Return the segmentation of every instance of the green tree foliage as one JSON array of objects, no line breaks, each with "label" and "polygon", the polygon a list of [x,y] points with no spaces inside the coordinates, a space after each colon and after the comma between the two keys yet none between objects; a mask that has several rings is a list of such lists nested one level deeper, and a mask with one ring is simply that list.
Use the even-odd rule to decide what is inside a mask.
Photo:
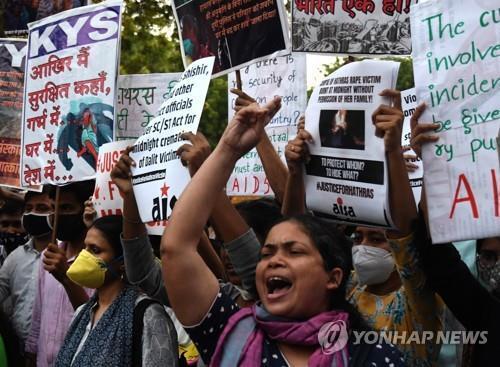
[{"label": "green tree foliage", "polygon": [[[177,30],[171,6],[164,0],[126,0],[126,9],[123,17],[123,21],[120,70],[122,74],[139,74],[152,73],[179,72],[184,70],[181,55]],[[227,124],[227,77],[220,77],[211,81],[200,125],[200,129],[208,139],[212,146],[215,146]]]}]

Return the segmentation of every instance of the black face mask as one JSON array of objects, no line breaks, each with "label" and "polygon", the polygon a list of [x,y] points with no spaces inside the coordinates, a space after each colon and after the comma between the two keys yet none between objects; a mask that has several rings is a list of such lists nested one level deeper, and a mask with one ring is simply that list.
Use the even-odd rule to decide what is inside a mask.
[{"label": "black face mask", "polygon": [[83,221],[83,212],[78,214],[59,215],[57,229],[57,238],[62,241],[72,241],[84,237],[87,229]]},{"label": "black face mask", "polygon": [[28,242],[29,238],[26,234],[15,234],[0,232],[0,245],[4,246],[5,250],[6,250],[7,254],[9,254],[18,247],[23,245]]},{"label": "black face mask", "polygon": [[52,227],[49,220],[49,215],[45,214],[40,214],[31,213],[27,214],[23,214],[22,223],[25,230],[32,236],[37,237],[50,234],[52,231]]}]

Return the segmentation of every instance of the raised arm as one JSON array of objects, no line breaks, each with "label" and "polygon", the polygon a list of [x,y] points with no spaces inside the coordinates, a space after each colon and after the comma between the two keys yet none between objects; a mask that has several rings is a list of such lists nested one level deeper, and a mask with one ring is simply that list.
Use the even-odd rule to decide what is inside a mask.
[{"label": "raised arm", "polygon": [[395,90],[384,90],[381,95],[393,98],[393,106],[381,105],[373,114],[372,119],[376,129],[376,135],[384,140],[384,144],[389,174],[389,198],[391,214],[398,231],[388,231],[388,236],[394,238],[406,237],[412,233],[412,224],[417,216],[416,206],[410,184],[406,167],[406,162],[403,156],[401,144],[402,132],[402,128],[404,117],[401,107],[401,99],[400,92]]},{"label": "raised arm", "polygon": [[285,155],[288,166],[288,173],[284,200],[283,202],[282,211],[283,215],[288,216],[302,214],[306,212],[304,177],[304,165],[309,159],[309,151],[307,143],[312,143],[312,136],[304,128],[304,117],[302,116],[299,122],[299,127],[296,138],[290,141],[285,148]]},{"label": "raised arm", "polygon": [[[270,185],[274,193],[277,200],[281,203],[283,203],[288,172],[287,168],[283,163],[271,142],[267,133],[264,131],[256,147],[259,156]],[[231,89],[231,92],[237,95],[238,97],[235,104],[235,111],[237,111],[256,102],[255,99],[238,89]],[[268,119],[271,120],[281,107],[281,104],[276,108],[269,112]]]},{"label": "raised arm", "polygon": [[[257,144],[264,129],[267,113],[281,102],[278,98],[263,108],[254,104],[239,111],[228,126],[217,147],[194,176],[176,204],[170,219],[170,223],[163,236],[161,249],[162,253],[163,274],[172,308],[183,325],[194,325],[201,321],[210,308],[219,290],[218,282],[196,250],[200,236],[209,217],[220,192],[226,183],[238,158]],[[186,289],[190,290],[190,297],[186,297]],[[196,302],[191,301],[196,298]]]}]

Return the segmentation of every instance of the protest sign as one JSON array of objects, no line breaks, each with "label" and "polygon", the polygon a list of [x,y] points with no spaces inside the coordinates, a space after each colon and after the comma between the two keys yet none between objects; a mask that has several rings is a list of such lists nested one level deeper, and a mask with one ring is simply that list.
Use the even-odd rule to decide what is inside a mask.
[{"label": "protest sign", "polygon": [[197,133],[197,131],[210,81],[214,58],[210,57],[195,61],[185,70],[172,92],[170,98],[163,103],[157,115],[146,128],[144,134],[138,139],[130,156],[135,160],[137,166],[132,168],[134,191],[137,202],[142,203],[139,207],[141,218],[144,222],[167,220],[174,205],[190,179],[188,171],[182,164],[176,153],[179,147],[186,143],[180,136],[185,132]]},{"label": "protest sign", "polygon": [[429,212],[429,224],[433,243],[492,237],[500,235],[500,180],[495,138],[499,129],[500,110],[498,104],[500,85],[500,65],[498,61],[500,42],[497,20],[498,6],[485,1],[445,0],[425,2],[412,7],[413,55],[417,100],[427,103],[427,109],[419,121],[437,123],[439,139],[436,143],[426,144],[423,148],[423,160],[425,172],[425,189]]},{"label": "protest sign", "polygon": [[117,100],[115,135],[117,140],[126,139],[137,138],[143,134],[144,129],[155,116],[163,101],[167,99],[181,75],[181,73],[170,73],[168,74],[121,75],[118,79]]},{"label": "protest sign", "polygon": [[[306,65],[305,55],[292,54],[286,56],[273,58],[258,62],[241,70],[241,78],[244,91],[262,105],[266,104],[270,99],[277,95],[282,96],[282,108],[266,127],[266,131],[272,144],[280,157],[284,157],[284,149],[289,140],[295,136],[297,121],[304,112],[307,104]],[[255,195],[260,196],[273,194],[256,150],[255,148],[239,159],[227,184],[226,191],[228,195]],[[234,115],[234,107],[237,96],[228,92],[228,118],[230,122]],[[228,77],[228,88],[236,88],[236,77],[231,73]]]},{"label": "protest sign", "polygon": [[0,39],[0,185],[16,187],[20,188],[19,171],[19,167],[21,147],[21,124],[23,100],[23,91],[24,67],[27,44],[26,40],[4,39]]},{"label": "protest sign", "polygon": [[417,157],[414,151],[410,149],[411,129],[410,120],[418,105],[414,87],[412,88],[401,92],[402,106],[404,117],[404,121],[402,135],[402,146],[409,150],[405,152],[405,155],[413,157],[409,161],[419,167],[413,172],[408,172],[410,184],[412,188],[417,205],[420,201],[423,182],[423,165],[421,159]]},{"label": "protest sign", "polygon": [[417,0],[366,0],[362,1],[342,0],[293,0],[292,5],[292,39],[293,51],[335,54],[407,55],[411,54],[410,24],[409,17],[410,5],[419,1]]},{"label": "protest sign", "polygon": [[216,0],[173,0],[173,8],[179,31],[181,50],[185,67],[195,60],[213,55],[216,59],[213,72],[215,77],[229,73],[271,55],[275,56],[287,54],[291,47],[288,36],[286,13],[282,0],[232,0],[226,1]]},{"label": "protest sign", "polygon": [[[124,150],[129,146],[133,146],[136,140],[124,140],[117,142],[113,142],[102,145],[99,154],[96,170],[96,183],[92,201],[98,218],[111,215],[122,215],[123,205],[123,199],[117,187],[113,182],[111,178],[111,172]],[[158,223],[154,222],[146,223],[146,227],[149,234],[156,235],[162,235],[167,223],[166,220]]]},{"label": "protest sign", "polygon": [[4,2],[2,14],[3,19],[0,23],[1,25],[3,22],[4,33],[8,36],[26,36],[28,32],[28,24],[55,14],[68,10],[87,5],[92,2],[85,0],[44,0],[32,1],[6,0]]},{"label": "protest sign", "polygon": [[118,62],[122,1],[113,0],[95,5],[84,7],[58,14],[35,23],[30,23],[24,93],[24,105],[22,125],[22,137],[21,180],[23,185],[46,183],[53,184],[63,184],[74,181],[86,180],[94,177],[99,148],[102,144],[113,140],[114,103]]},{"label": "protest sign", "polygon": [[393,227],[388,203],[388,176],[383,139],[375,137],[375,128],[372,122],[372,114],[381,103],[391,103],[378,94],[386,88],[394,88],[397,78],[399,64],[394,62],[365,60],[347,64],[328,76],[313,91],[306,110],[306,128],[312,135],[314,142],[309,144],[310,160],[306,165],[305,187],[308,208],[332,219],[347,223],[388,228]]}]

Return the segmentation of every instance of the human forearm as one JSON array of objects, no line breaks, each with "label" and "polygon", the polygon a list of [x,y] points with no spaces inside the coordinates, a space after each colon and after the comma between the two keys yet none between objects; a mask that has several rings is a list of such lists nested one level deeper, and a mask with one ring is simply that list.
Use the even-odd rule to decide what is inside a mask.
[{"label": "human forearm", "polygon": [[123,203],[123,239],[127,240],[143,236],[147,233],[146,226],[142,223],[136,201],[135,196],[133,191],[124,194]]},{"label": "human forearm", "polygon": [[301,169],[298,169],[294,171],[289,173],[287,178],[285,194],[282,207],[282,215],[288,216],[302,214],[306,213],[305,200],[305,189],[303,177],[303,173]]},{"label": "human forearm", "polygon": [[214,228],[217,234],[223,242],[229,242],[239,237],[249,230],[249,226],[248,225],[230,201],[225,192],[221,190],[219,194],[210,217],[210,221]]},{"label": "human forearm", "polygon": [[279,156],[266,133],[264,133],[256,148],[260,158],[267,178],[277,200],[281,203],[283,203],[287,178],[288,169],[282,161]]},{"label": "human forearm", "polygon": [[399,149],[387,152],[387,162],[389,174],[389,197],[391,214],[398,231],[388,231],[389,238],[395,238],[408,236],[412,231],[412,224],[417,216],[417,212],[413,194],[410,184],[403,155]]}]

